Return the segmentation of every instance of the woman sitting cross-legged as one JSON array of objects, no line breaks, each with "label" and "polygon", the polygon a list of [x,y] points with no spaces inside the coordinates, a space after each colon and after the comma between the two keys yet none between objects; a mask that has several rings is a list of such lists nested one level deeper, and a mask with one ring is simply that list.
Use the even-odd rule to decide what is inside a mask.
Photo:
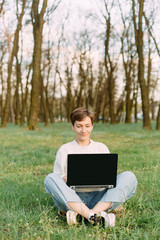
[{"label": "woman sitting cross-legged", "polygon": [[[114,210],[124,203],[127,200],[134,195],[137,185],[137,181],[135,175],[130,171],[120,173],[117,177],[117,183],[115,188],[109,189],[100,188],[100,189],[89,188],[85,189],[77,189],[73,190],[66,184],[67,180],[67,158],[68,154],[96,153],[109,153],[107,146],[102,143],[94,141],[90,139],[90,135],[93,129],[94,115],[90,110],[83,108],[77,108],[71,113],[71,117],[72,129],[75,133],[76,137],[72,142],[69,142],[61,146],[57,152],[54,167],[54,172],[49,174],[45,179],[44,183],[46,191],[50,194],[54,202],[59,210],[63,210],[66,214],[68,224],[77,224],[83,217],[89,222],[94,225],[99,223],[106,227],[111,226],[111,227],[115,226],[115,213],[107,213]],[[92,166],[90,167],[91,171],[92,171]]]}]

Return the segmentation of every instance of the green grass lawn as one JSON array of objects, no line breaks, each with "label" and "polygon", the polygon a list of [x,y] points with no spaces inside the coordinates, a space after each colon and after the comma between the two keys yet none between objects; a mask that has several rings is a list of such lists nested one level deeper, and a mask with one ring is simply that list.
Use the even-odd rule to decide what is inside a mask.
[{"label": "green grass lawn", "polygon": [[40,132],[28,131],[18,126],[8,125],[7,129],[0,129],[0,239],[30,240],[35,239],[66,239],[79,239],[83,240],[93,239],[100,240],[104,239],[111,240],[123,240],[146,239],[153,240],[160,239],[160,131],[153,130],[149,131],[143,130],[141,123],[129,125],[120,124],[116,125],[103,124],[99,123],[94,125],[94,130],[92,134],[92,139],[96,141],[100,141],[106,144],[111,152],[119,154],[118,172],[129,170],[134,172],[138,181],[138,186],[135,196],[133,197],[124,204],[126,211],[122,216],[116,219],[116,224],[115,228],[102,229],[104,228],[81,225],[72,227],[67,225],[66,220],[57,215],[57,210],[51,198],[45,191],[43,182],[46,175],[53,171],[53,165],[57,149],[63,144],[74,139],[74,134],[69,123],[55,123],[46,128],[40,125]]}]

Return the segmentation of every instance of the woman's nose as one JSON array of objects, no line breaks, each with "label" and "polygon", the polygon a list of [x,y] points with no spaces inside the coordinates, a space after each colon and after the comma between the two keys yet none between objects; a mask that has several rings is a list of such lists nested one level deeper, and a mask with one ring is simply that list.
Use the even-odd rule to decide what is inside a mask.
[{"label": "woman's nose", "polygon": [[85,132],[86,131],[85,127],[82,127],[82,132]]}]

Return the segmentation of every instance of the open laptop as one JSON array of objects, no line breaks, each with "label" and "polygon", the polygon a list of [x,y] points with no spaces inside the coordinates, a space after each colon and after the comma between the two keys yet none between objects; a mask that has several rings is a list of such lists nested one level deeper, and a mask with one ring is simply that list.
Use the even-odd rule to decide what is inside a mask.
[{"label": "open laptop", "polygon": [[118,154],[102,153],[100,154],[68,154],[67,167],[67,185],[73,189],[82,188],[112,188],[116,187],[117,170],[118,160]]}]

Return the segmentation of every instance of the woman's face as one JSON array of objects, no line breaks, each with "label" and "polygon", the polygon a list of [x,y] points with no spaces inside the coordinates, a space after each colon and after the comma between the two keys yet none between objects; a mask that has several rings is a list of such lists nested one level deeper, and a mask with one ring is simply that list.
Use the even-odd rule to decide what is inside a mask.
[{"label": "woman's face", "polygon": [[72,125],[73,132],[74,130],[76,134],[76,139],[79,144],[82,145],[88,145],[90,140],[90,135],[93,129],[93,125],[91,121],[91,118],[87,116],[88,117],[86,117],[81,121],[75,121],[74,126]]}]

